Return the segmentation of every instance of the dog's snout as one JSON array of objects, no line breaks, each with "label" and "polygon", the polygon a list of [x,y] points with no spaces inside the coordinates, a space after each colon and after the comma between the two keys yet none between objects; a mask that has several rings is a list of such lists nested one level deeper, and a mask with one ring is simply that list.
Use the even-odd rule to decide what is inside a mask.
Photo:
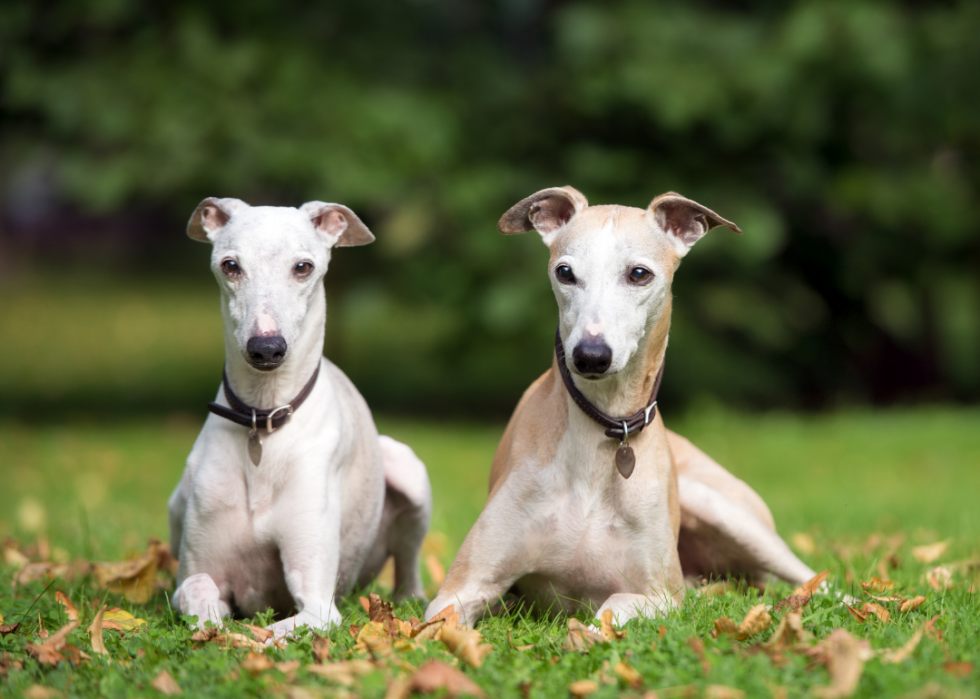
[{"label": "dog's snout", "polygon": [[283,336],[254,336],[248,341],[246,350],[251,364],[257,368],[266,369],[274,368],[283,362],[287,349],[287,344]]},{"label": "dog's snout", "polygon": [[612,349],[600,338],[585,340],[577,344],[573,351],[572,356],[576,370],[582,374],[603,374],[610,368],[612,361]]}]

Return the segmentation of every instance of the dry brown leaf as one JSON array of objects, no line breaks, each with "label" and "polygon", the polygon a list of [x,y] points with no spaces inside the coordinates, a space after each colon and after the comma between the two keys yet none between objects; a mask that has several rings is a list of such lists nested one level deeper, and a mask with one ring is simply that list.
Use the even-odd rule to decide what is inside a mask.
[{"label": "dry brown leaf", "polygon": [[28,643],[27,645],[28,653],[37,658],[38,662],[42,664],[55,665],[60,661],[65,660],[60,651],[64,650],[67,645],[67,637],[73,630],[79,626],[79,621],[72,621],[65,625],[55,633],[50,635],[43,643],[38,644]]},{"label": "dry brown leaf", "polygon": [[636,689],[642,685],[642,677],[636,669],[627,663],[622,661],[617,663],[613,668],[614,673],[628,685]]},{"label": "dry brown leaf", "polygon": [[151,543],[149,549],[143,554],[131,560],[119,562],[101,562],[93,564],[93,572],[100,587],[115,593],[121,593],[131,602],[143,604],[150,600],[154,591],[158,560],[158,552],[159,544]]},{"label": "dry brown leaf", "polygon": [[493,650],[493,645],[482,643],[482,635],[477,631],[461,626],[443,626],[441,640],[450,652],[473,667],[481,667],[483,658]]},{"label": "dry brown leaf", "polygon": [[210,641],[224,648],[243,648],[258,651],[263,651],[267,646],[254,640],[243,634],[237,633],[228,633],[215,636]]},{"label": "dry brown leaf", "polygon": [[952,587],[952,574],[950,570],[943,566],[938,566],[927,573],[926,580],[930,586],[939,591],[943,591]]},{"label": "dry brown leaf", "polygon": [[274,632],[266,628],[258,626],[236,622],[240,625],[250,630],[254,637],[258,642],[263,643],[275,637]]},{"label": "dry brown leaf", "polygon": [[844,629],[835,629],[821,644],[825,661],[831,681],[828,687],[818,687],[813,690],[814,695],[826,699],[840,699],[851,696],[858,686],[865,662],[871,655],[870,644],[865,640],[859,640]]},{"label": "dry brown leaf", "polygon": [[511,632],[508,628],[507,634],[508,642],[511,648],[515,650],[521,651],[525,651],[534,648],[534,644],[530,644],[519,646],[515,645],[511,636]]},{"label": "dry brown leaf", "polygon": [[20,552],[16,547],[5,544],[3,547],[2,554],[3,562],[16,568],[20,568],[29,563],[30,561],[29,557]]},{"label": "dry brown leaf", "polygon": [[867,602],[862,606],[861,611],[867,615],[871,615],[872,614],[878,617],[881,622],[888,622],[890,619],[890,612],[877,603]]},{"label": "dry brown leaf", "polygon": [[359,596],[359,602],[362,607],[367,614],[370,610],[370,602],[367,598],[363,596]]},{"label": "dry brown leaf", "polygon": [[705,647],[703,641],[696,637],[691,637],[687,639],[687,644],[695,654],[699,660],[704,674],[707,675],[710,670],[710,665],[705,655]]},{"label": "dry brown leaf", "polygon": [[876,576],[873,576],[870,580],[861,582],[861,586],[866,593],[873,594],[878,594],[886,592],[894,588],[895,584],[893,581]]},{"label": "dry brown leaf", "polygon": [[779,625],[767,645],[772,651],[781,652],[791,649],[798,643],[804,641],[804,634],[802,624],[802,613],[798,612],[788,612],[782,615]]},{"label": "dry brown leaf", "polygon": [[745,695],[744,691],[723,685],[712,684],[706,686],[703,695],[704,699],[744,699]]},{"label": "dry brown leaf", "polygon": [[907,642],[897,649],[885,649],[882,653],[880,659],[882,663],[889,664],[897,664],[902,662],[912,654],[924,635],[924,629],[920,627]]},{"label": "dry brown leaf", "polygon": [[182,690],[178,684],[168,672],[167,670],[163,670],[152,680],[151,684],[155,689],[164,694],[169,696],[182,694]]},{"label": "dry brown leaf", "polygon": [[391,681],[388,686],[383,699],[407,699],[412,691],[410,682],[410,678],[399,678]]},{"label": "dry brown leaf", "polygon": [[431,553],[425,556],[425,562],[428,573],[433,585],[437,588],[441,587],[445,579],[446,572],[444,567],[438,557]]},{"label": "dry brown leaf", "polygon": [[6,636],[10,634],[14,633],[20,628],[21,624],[19,622],[11,625],[0,624],[0,636]]},{"label": "dry brown leaf", "polygon": [[916,597],[902,601],[898,610],[902,613],[905,613],[914,610],[927,600],[924,596],[916,596]]},{"label": "dry brown leaf", "polygon": [[192,636],[190,640],[193,642],[210,642],[221,634],[222,628],[215,626],[208,626],[197,630]]},{"label": "dry brown leaf", "polygon": [[104,643],[103,634],[103,618],[107,608],[104,604],[99,610],[90,626],[88,628],[93,651],[98,654],[109,655]]},{"label": "dry brown leaf", "polygon": [[714,623],[716,634],[726,634],[733,635],[739,640],[743,640],[768,628],[771,624],[772,620],[764,604],[752,606],[741,623],[737,625],[728,617],[717,618]]},{"label": "dry brown leaf", "polygon": [[574,618],[569,618],[568,623],[569,628],[567,636],[562,648],[567,651],[575,651],[586,650],[597,642],[601,643],[605,641],[604,637],[594,631],[589,627]]},{"label": "dry brown leaf", "polygon": [[858,622],[864,623],[867,619],[867,613],[845,604],[847,610]]},{"label": "dry brown leaf", "polygon": [[568,688],[573,697],[585,697],[599,690],[599,685],[596,681],[586,679],[571,683]]},{"label": "dry brown leaf", "polygon": [[811,600],[813,596],[807,595],[790,595],[775,605],[775,611],[782,611],[786,609],[793,612],[800,612]]},{"label": "dry brown leaf", "polygon": [[484,691],[461,671],[441,661],[433,660],[420,667],[412,676],[410,680],[410,686],[412,690],[424,693],[433,693],[443,688],[450,696],[470,695],[478,697],[485,697]]},{"label": "dry brown leaf", "polygon": [[972,663],[957,661],[948,661],[944,663],[943,668],[944,672],[958,678],[962,678],[968,676],[973,671],[974,667]]},{"label": "dry brown leaf", "polygon": [[940,619],[940,615],[936,615],[925,623],[924,630],[926,636],[938,642],[943,642],[943,631],[937,628],[936,627],[936,622]]},{"label": "dry brown leaf", "polygon": [[829,575],[830,569],[823,571],[801,585],[792,592],[791,595],[807,596],[811,596],[818,591],[821,585]]},{"label": "dry brown leaf", "polygon": [[22,696],[26,699],[57,699],[64,696],[64,694],[56,689],[35,684],[25,689]]},{"label": "dry brown leaf", "polygon": [[264,672],[272,669],[275,665],[273,660],[263,653],[253,652],[248,654],[241,664],[241,668],[254,677]]},{"label": "dry brown leaf", "polygon": [[317,663],[324,663],[329,657],[330,642],[329,638],[321,637],[314,633],[312,645],[314,654],[314,658]]},{"label": "dry brown leaf", "polygon": [[[77,621],[79,620],[77,608],[75,606],[67,596],[63,592],[59,591],[55,595],[55,600],[64,607],[68,616],[69,621]],[[0,622],[2,622],[2,617],[0,617]]]},{"label": "dry brown leaf", "polygon": [[0,677],[3,677],[9,669],[15,669],[19,670],[24,668],[20,661],[6,653],[0,653]]},{"label": "dry brown leaf", "polygon": [[301,660],[295,659],[294,660],[281,662],[275,664],[275,669],[284,674],[288,674],[296,672],[302,665]]},{"label": "dry brown leaf", "polygon": [[602,614],[600,621],[600,633],[606,641],[621,640],[625,639],[626,635],[626,630],[616,630],[613,624],[613,611],[607,608]]},{"label": "dry brown leaf", "polygon": [[368,610],[370,621],[381,623],[386,633],[393,638],[406,637],[411,637],[411,625],[397,618],[393,613],[391,603],[383,601],[377,593],[371,593],[368,602]]},{"label": "dry brown leaf", "polygon": [[372,672],[376,667],[364,659],[353,659],[331,664],[313,664],[305,666],[307,671],[347,686],[351,686],[356,678]]},{"label": "dry brown leaf", "polygon": [[871,598],[880,602],[884,602],[888,603],[895,602],[901,602],[905,601],[905,598],[898,596],[885,596],[871,595]]},{"label": "dry brown leaf", "polygon": [[949,540],[937,542],[932,544],[914,547],[912,551],[913,558],[920,563],[931,563],[937,560],[947,552],[949,545]]}]

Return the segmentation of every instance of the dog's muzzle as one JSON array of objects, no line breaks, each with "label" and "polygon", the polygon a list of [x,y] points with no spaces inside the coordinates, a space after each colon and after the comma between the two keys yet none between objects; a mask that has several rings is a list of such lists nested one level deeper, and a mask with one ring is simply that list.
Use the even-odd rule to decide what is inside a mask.
[{"label": "dog's muzzle", "polygon": [[287,344],[283,336],[254,336],[248,340],[246,349],[247,359],[250,365],[259,370],[268,371],[275,369],[284,361],[287,350]]}]

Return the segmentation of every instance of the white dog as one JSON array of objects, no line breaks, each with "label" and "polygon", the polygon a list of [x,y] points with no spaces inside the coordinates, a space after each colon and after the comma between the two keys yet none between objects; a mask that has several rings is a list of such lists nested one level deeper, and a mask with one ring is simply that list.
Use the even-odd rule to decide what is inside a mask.
[{"label": "white dog", "polygon": [[430,520],[431,494],[426,468],[406,445],[378,435],[368,406],[347,377],[323,356],[326,303],[323,281],[334,246],[365,245],[375,238],[350,208],[312,201],[299,208],[252,207],[239,200],[207,198],[198,206],[187,225],[190,238],[213,244],[212,268],[220,286],[226,351],[225,380],[169,503],[171,542],[180,564],[173,605],[185,614],[217,622],[234,611],[248,616],[271,607],[279,614],[299,612],[270,626],[279,638],[301,624],[322,630],[341,621],[335,598],[375,577],[390,553],[394,557],[397,598],[423,595],[419,572],[419,549]]},{"label": "white dog", "polygon": [[708,230],[720,224],[740,233],[737,226],[702,206],[672,192],[655,198],[646,209],[618,206],[589,206],[583,194],[570,187],[545,189],[518,203],[501,217],[498,229],[507,235],[536,229],[550,250],[550,275],[560,314],[554,364],[525,393],[512,416],[492,464],[488,503],[461,547],[438,594],[425,613],[428,619],[452,603],[470,626],[511,586],[542,608],[572,611],[584,605],[612,610],[620,624],[635,615],[662,615],[684,599],[684,577],[731,573],[757,577],[775,576],[800,584],[815,575],[776,534],[772,516],[760,496],[683,438],[666,430],[656,407],[656,394],[663,371],[671,313],[671,281],[681,259]]}]

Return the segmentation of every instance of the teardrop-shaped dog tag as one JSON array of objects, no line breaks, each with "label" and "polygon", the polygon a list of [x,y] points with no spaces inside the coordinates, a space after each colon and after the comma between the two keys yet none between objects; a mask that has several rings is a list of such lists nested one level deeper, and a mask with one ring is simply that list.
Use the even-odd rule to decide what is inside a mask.
[{"label": "teardrop-shaped dog tag", "polygon": [[257,467],[261,461],[262,455],[262,443],[257,429],[251,429],[248,434],[248,440],[247,447],[249,456],[254,465]]},{"label": "teardrop-shaped dog tag", "polygon": [[623,444],[616,450],[615,460],[617,468],[624,479],[628,479],[631,475],[635,466],[635,455],[632,447],[627,444]]}]

